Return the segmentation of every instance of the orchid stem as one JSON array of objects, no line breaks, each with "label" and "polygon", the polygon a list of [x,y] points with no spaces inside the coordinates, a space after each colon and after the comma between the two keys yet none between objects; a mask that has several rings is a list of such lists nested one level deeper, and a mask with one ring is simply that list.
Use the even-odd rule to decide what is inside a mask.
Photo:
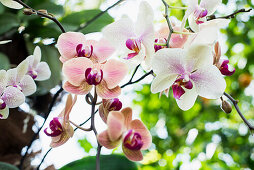
[{"label": "orchid stem", "polygon": [[177,7],[168,5],[168,8],[175,9],[183,10],[187,10],[187,7]]},{"label": "orchid stem", "polygon": [[224,94],[233,104],[237,112],[244,122],[248,127],[251,132],[254,130],[254,126],[251,125],[241,112],[238,106],[238,102],[240,101],[234,99],[234,98],[225,92],[224,93]]},{"label": "orchid stem", "polygon": [[76,124],[70,120],[69,121],[69,122],[79,129],[80,129],[84,131],[91,131],[93,129],[89,128],[84,128]]},{"label": "orchid stem", "polygon": [[232,14],[225,16],[220,17],[216,17],[215,15],[208,16],[208,20],[207,18],[208,22],[209,20],[218,19],[230,19],[235,18],[236,15],[240,13],[244,13],[249,12],[253,9],[247,9],[249,10],[243,9],[239,9],[241,10],[237,10],[237,11],[232,13]]},{"label": "orchid stem", "polygon": [[167,43],[166,43],[168,48],[169,48],[169,44],[171,37],[172,33],[174,32],[173,28],[169,19],[169,14],[168,9],[170,6],[164,1],[166,0],[162,0],[163,3],[165,7],[165,12],[164,16],[167,22],[169,29],[169,33],[167,41]]},{"label": "orchid stem", "polygon": [[173,33],[178,34],[192,35],[196,34],[195,33],[189,32],[183,32],[173,31]]}]

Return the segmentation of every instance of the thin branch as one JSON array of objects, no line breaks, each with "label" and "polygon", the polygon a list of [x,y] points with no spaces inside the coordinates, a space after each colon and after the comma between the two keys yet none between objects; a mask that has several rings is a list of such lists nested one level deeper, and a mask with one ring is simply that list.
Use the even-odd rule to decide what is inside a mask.
[{"label": "thin branch", "polygon": [[253,131],[254,130],[254,126],[251,125],[241,112],[238,106],[238,102],[240,101],[234,99],[234,98],[225,92],[224,93],[224,94],[233,104],[237,112],[240,116],[244,122],[248,127],[250,131]]},{"label": "thin branch", "polygon": [[70,120],[68,121],[75,126],[75,127],[84,131],[91,131],[93,129],[89,128],[84,128],[78,125]]},{"label": "thin branch", "polygon": [[169,14],[168,9],[170,6],[164,1],[166,0],[162,0],[163,3],[165,7],[165,12],[164,16],[167,22],[169,29],[169,33],[167,41],[167,43],[166,43],[168,48],[169,48],[169,44],[171,37],[172,33],[174,32],[173,28],[169,19]]},{"label": "thin branch", "polygon": [[134,84],[142,80],[148,76],[153,74],[153,70],[151,70],[151,71],[145,74],[141,77],[135,81],[132,81],[132,79],[128,82],[125,84],[120,87],[123,88],[129,85]]},{"label": "thin branch", "polygon": [[80,31],[85,28],[96,20],[109,10],[119,4],[123,1],[125,0],[120,0],[118,1],[114,4],[109,7],[105,10],[99,13],[91,19],[85,23],[85,24],[80,26],[80,27],[75,30],[76,32],[79,31]]},{"label": "thin branch", "polygon": [[39,170],[39,169],[41,165],[44,161],[49,152],[54,148],[50,148],[43,157],[43,158],[40,163],[36,169]]},{"label": "thin branch", "polygon": [[241,9],[229,15],[221,17],[217,17],[214,15],[208,16],[208,20],[207,18],[208,22],[209,20],[218,19],[230,19],[235,18],[236,15],[240,13],[244,13],[249,12],[253,9],[247,9],[249,10],[243,9]]},{"label": "thin branch", "polygon": [[22,157],[20,163],[19,168],[22,169],[23,164],[26,157],[30,148],[31,147],[33,142],[38,136],[41,130],[45,124],[46,121],[56,101],[58,97],[63,90],[62,86],[56,93],[53,97],[52,102],[51,102],[47,113],[46,113],[44,121],[42,125],[38,130],[37,133],[35,133],[29,144],[25,153]]},{"label": "thin branch", "polygon": [[32,8],[22,1],[20,0],[13,0],[17,2],[26,8],[31,9],[33,13],[37,14],[36,15],[44,17],[49,19],[56,23],[63,33],[64,33],[66,32],[62,25],[61,24],[54,16],[47,13],[44,13],[36,10]]}]

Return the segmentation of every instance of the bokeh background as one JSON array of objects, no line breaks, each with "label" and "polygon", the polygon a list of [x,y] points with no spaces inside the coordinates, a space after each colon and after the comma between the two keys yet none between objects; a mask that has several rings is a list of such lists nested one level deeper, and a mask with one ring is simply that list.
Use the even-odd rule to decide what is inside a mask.
[{"label": "bokeh background", "polygon": [[[120,98],[125,106],[131,106],[134,110],[134,117],[141,119],[150,130],[153,137],[153,143],[150,149],[144,152],[144,161],[137,163],[132,163],[121,157],[122,153],[120,147],[114,150],[102,149],[102,156],[102,169],[138,169],[150,170],[157,169],[173,169],[190,170],[203,169],[207,170],[220,169],[240,169],[245,170],[254,168],[254,137],[245,125],[235,110],[228,114],[224,113],[220,108],[220,101],[203,99],[199,97],[194,107],[186,112],[179,109],[171,92],[168,98],[164,95],[159,99],[159,94],[151,94],[150,89],[152,76],[139,83],[125,88]],[[42,59],[50,65],[52,76],[50,80],[38,83],[38,92],[27,99],[26,103],[18,109],[12,109],[10,117],[6,120],[0,120],[0,161],[18,165],[19,161],[34,133],[42,123],[48,106],[52,99],[52,95],[58,90],[62,80],[61,65],[58,52],[55,46],[56,41],[61,32],[57,26],[49,20],[33,16],[23,15],[22,10],[14,10],[6,8],[0,4],[0,40],[12,39],[11,43],[0,46],[0,69],[7,69],[17,65],[26,57],[32,53],[37,44],[42,48]],[[236,72],[233,76],[225,78],[227,82],[227,92],[240,101],[239,106],[246,117],[254,126],[254,83],[253,79],[254,69],[254,11],[247,13],[241,13],[231,20],[228,28],[221,30],[220,42],[224,56],[230,58],[230,64],[236,68]],[[36,9],[45,9],[56,16],[67,31],[75,31],[101,11],[114,4],[117,0],[24,0],[27,4]],[[74,162],[61,169],[93,169],[94,159],[96,152],[96,139],[92,133],[85,133],[78,130],[73,137],[64,146],[54,149],[49,153],[41,167],[43,169],[58,169],[69,163]],[[103,27],[124,15],[128,15],[135,20],[140,0],[128,0],[115,7],[88,26],[80,31],[88,35],[92,38],[98,39],[102,36],[99,32]],[[50,139],[41,133],[40,138],[34,142],[31,152],[26,160],[25,169],[32,169],[38,165],[49,148]],[[215,15],[220,16],[228,15],[241,8],[249,9],[254,7],[254,0],[223,0],[223,4],[218,9]],[[71,117],[74,122],[81,123],[89,117],[90,108],[85,102],[84,96],[80,96]],[[157,30],[164,21],[163,17],[164,7],[160,0],[147,0],[153,7],[155,14],[155,24]],[[63,108],[66,96],[64,92],[59,99],[48,120],[58,115]],[[169,14],[181,21],[185,11],[172,9]],[[168,0],[169,4],[173,6],[184,6],[186,1]],[[96,125],[99,131],[103,131],[106,127],[97,115]],[[135,79],[144,74],[143,70],[139,69]],[[125,82],[131,77],[131,71]],[[113,152],[114,156],[108,156]]]}]

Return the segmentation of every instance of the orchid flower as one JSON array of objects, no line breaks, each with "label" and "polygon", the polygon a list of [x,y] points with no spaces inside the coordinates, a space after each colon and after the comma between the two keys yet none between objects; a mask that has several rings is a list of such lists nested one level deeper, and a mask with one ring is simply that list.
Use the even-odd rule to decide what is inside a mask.
[{"label": "orchid flower", "polygon": [[152,93],[156,93],[161,92],[168,88],[172,87],[174,97],[176,100],[179,107],[183,110],[188,110],[193,106],[198,95],[210,99],[216,99],[222,96],[224,91],[226,87],[226,83],[218,68],[213,65],[213,60],[212,51],[209,46],[196,45],[186,49],[164,49],[160,50],[156,53],[152,63],[153,70],[156,75],[156,77],[152,83],[151,88]]},{"label": "orchid flower", "polygon": [[188,0],[187,3],[188,7],[185,13],[184,17],[182,21],[181,29],[183,29],[185,25],[187,18],[188,18],[189,23],[190,27],[194,32],[198,32],[199,30],[199,25],[202,25],[205,21],[206,23],[206,17],[211,15],[215,12],[217,8],[222,2],[222,0],[201,0],[200,4],[198,4],[198,0]]},{"label": "orchid flower", "polygon": [[4,41],[0,41],[0,45],[5,44],[6,44],[12,41],[13,40],[2,40]]},{"label": "orchid flower", "polygon": [[63,66],[63,72],[67,80],[63,87],[66,91],[70,92],[70,93],[82,95],[87,94],[91,91],[92,87],[95,86],[97,94],[104,99],[110,99],[119,96],[121,92],[121,88],[117,84],[124,78],[127,73],[128,69],[125,63],[112,59],[102,64],[98,63],[93,63],[90,59],[83,57],[79,58],[74,58],[65,62]]},{"label": "orchid flower", "polygon": [[15,9],[19,9],[23,8],[23,6],[17,2],[13,0],[0,0],[0,1],[4,6]]},{"label": "orchid flower", "polygon": [[39,46],[37,46],[34,51],[33,55],[27,57],[27,59],[29,63],[28,70],[27,74],[31,76],[34,80],[41,81],[49,79],[51,75],[51,72],[49,67],[47,63],[45,62],[40,62],[41,60],[41,51]]},{"label": "orchid flower", "polygon": [[49,127],[51,129],[51,133],[48,132],[46,127],[45,131],[44,129],[44,133],[48,136],[53,137],[51,138],[52,140],[50,146],[51,147],[53,148],[62,145],[67,142],[69,138],[73,136],[74,132],[73,128],[72,127],[69,122],[69,115],[72,109],[72,108],[76,102],[77,98],[77,95],[75,95],[74,99],[73,99],[71,94],[69,94],[67,99],[65,109],[57,116],[59,117],[54,117],[52,121],[50,122]]},{"label": "orchid flower", "polygon": [[235,72],[235,68],[233,68],[233,67],[229,65],[229,60],[227,59],[222,59],[221,56],[221,48],[219,44],[219,42],[216,42],[215,46],[214,44],[214,60],[213,64],[219,69],[222,75],[229,76],[233,75]]},{"label": "orchid flower", "polygon": [[5,70],[0,70],[0,119],[7,119],[9,114],[9,108],[13,108],[17,107],[25,102],[25,97],[22,92],[18,89],[14,87],[11,86],[7,87],[7,74]]},{"label": "orchid flower", "polygon": [[141,150],[145,150],[149,148],[152,142],[152,138],[150,133],[144,124],[139,120],[138,119],[132,120],[132,109],[130,108],[125,108],[120,111],[112,111],[109,113],[107,121],[108,129],[99,134],[97,138],[98,138],[99,143],[103,146],[109,149],[111,149],[116,148],[121,142],[122,144],[122,148],[124,153],[129,160],[136,161],[140,161],[144,158],[143,157]]},{"label": "orchid flower", "polygon": [[99,112],[100,116],[105,123],[107,122],[107,118],[110,111],[117,111],[121,110],[122,106],[122,102],[117,98],[112,98],[114,99],[104,99],[103,98],[102,103],[99,107]]},{"label": "orchid flower", "polygon": [[57,42],[57,45],[59,52],[61,55],[60,59],[62,63],[63,63],[70,59],[79,57],[83,57],[91,59],[94,62],[102,63],[102,62],[106,61],[109,56],[114,52],[114,48],[111,46],[109,44],[106,40],[102,39],[99,41],[91,40],[87,40],[85,35],[81,33],[77,32],[68,32],[60,35]]},{"label": "orchid flower", "polygon": [[130,18],[126,17],[123,18],[105,27],[102,32],[106,39],[114,46],[120,51],[123,51],[125,59],[129,60],[137,64],[143,63],[146,69],[150,69],[151,62],[151,58],[154,53],[153,47],[154,49],[154,42],[155,36],[154,38],[153,17],[153,11],[150,5],[147,2],[143,1],[140,4],[138,16],[136,22],[133,22]]},{"label": "orchid flower", "polygon": [[10,86],[15,87],[21,91],[25,96],[28,96],[32,94],[36,91],[36,85],[34,81],[31,76],[27,75],[24,75],[27,73],[29,64],[28,60],[25,60],[21,62],[16,68],[10,69],[7,72],[7,77],[8,81],[7,82],[7,86]]}]

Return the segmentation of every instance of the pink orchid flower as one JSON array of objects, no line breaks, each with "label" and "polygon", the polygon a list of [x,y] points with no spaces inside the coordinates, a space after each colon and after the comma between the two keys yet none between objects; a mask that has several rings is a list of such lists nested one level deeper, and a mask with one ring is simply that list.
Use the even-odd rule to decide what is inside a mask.
[{"label": "pink orchid flower", "polygon": [[9,114],[9,108],[14,108],[19,106],[25,102],[25,97],[24,95],[18,88],[10,86],[7,86],[7,74],[5,70],[0,70],[0,119],[7,119]]},{"label": "pink orchid flower", "polygon": [[126,108],[119,111],[112,111],[109,113],[107,121],[108,129],[99,134],[97,138],[98,138],[99,143],[103,146],[109,149],[111,149],[116,148],[121,142],[122,144],[122,148],[124,153],[129,160],[136,161],[140,161],[144,158],[143,157],[141,150],[145,150],[149,148],[152,142],[152,138],[150,133],[144,124],[139,120],[138,119],[132,120],[132,109],[130,108]]},{"label": "pink orchid flower", "polygon": [[7,86],[11,86],[17,88],[26,96],[28,96],[32,94],[36,91],[36,85],[34,81],[31,76],[25,74],[28,72],[28,68],[29,64],[28,60],[25,60],[21,62],[17,67],[13,69],[9,69],[7,72]]},{"label": "pink orchid flower", "polygon": [[87,40],[85,35],[81,33],[77,32],[68,32],[60,35],[57,42],[57,45],[59,52],[61,55],[60,59],[62,63],[63,63],[70,59],[79,57],[83,57],[91,59],[94,62],[102,63],[107,60],[108,57],[114,52],[114,48],[111,46],[109,44],[105,39],[101,39],[100,41],[91,40]]},{"label": "pink orchid flower", "polygon": [[183,29],[185,25],[187,18],[188,18],[189,23],[190,27],[194,32],[198,32],[199,30],[199,25],[202,25],[205,21],[206,23],[206,17],[211,15],[215,12],[217,8],[222,2],[222,0],[201,0],[200,4],[198,4],[198,0],[188,0],[187,3],[188,7],[183,18],[182,23],[181,29]]},{"label": "pink orchid flower", "polygon": [[209,46],[196,45],[186,49],[164,49],[160,50],[156,53],[154,58],[152,67],[156,77],[152,83],[151,88],[152,93],[156,93],[164,91],[172,86],[174,96],[176,100],[179,107],[183,110],[188,110],[193,106],[198,95],[205,98],[210,99],[216,99],[222,96],[224,91],[226,87],[226,83],[218,68],[213,65],[213,60],[212,51]]},{"label": "pink orchid flower", "polygon": [[69,94],[67,99],[65,109],[57,116],[59,117],[54,117],[52,121],[50,122],[49,127],[51,129],[51,133],[48,132],[46,127],[45,131],[44,129],[44,133],[48,136],[50,136],[52,140],[50,146],[52,148],[60,146],[67,142],[69,138],[73,136],[74,132],[73,127],[70,125],[69,120],[69,115],[77,99],[77,95],[75,95],[74,99],[73,99],[71,94]]},{"label": "pink orchid flower", "polygon": [[154,53],[153,47],[154,49],[154,43],[155,35],[154,37],[153,16],[153,11],[150,5],[147,2],[143,1],[140,4],[138,16],[136,22],[133,22],[129,17],[125,17],[105,27],[102,32],[106,39],[115,47],[120,51],[124,53],[124,58],[138,64],[142,63],[145,68],[149,69],[151,64],[151,58]]},{"label": "pink orchid flower", "polygon": [[104,99],[103,98],[102,103],[99,107],[99,112],[100,116],[105,123],[107,122],[107,118],[110,111],[117,111],[121,110],[122,106],[122,102],[117,98],[112,98],[114,99]]},{"label": "pink orchid flower", "polygon": [[125,76],[128,70],[127,65],[119,61],[112,59],[102,64],[98,63],[94,63],[90,60],[84,57],[80,58],[74,58],[65,62],[63,66],[63,72],[66,78],[67,78],[67,82],[65,83],[63,88],[67,91],[71,93],[81,95],[88,94],[91,90],[94,85],[97,93],[102,99],[110,99],[119,96],[121,92],[121,88],[118,85]]},{"label": "pink orchid flower", "polygon": [[27,74],[31,76],[34,80],[39,81],[41,81],[49,79],[51,75],[51,72],[49,67],[47,63],[45,62],[40,62],[41,60],[41,51],[39,46],[36,46],[35,50],[34,51],[33,55],[27,57],[27,59],[29,63],[28,70]]}]

